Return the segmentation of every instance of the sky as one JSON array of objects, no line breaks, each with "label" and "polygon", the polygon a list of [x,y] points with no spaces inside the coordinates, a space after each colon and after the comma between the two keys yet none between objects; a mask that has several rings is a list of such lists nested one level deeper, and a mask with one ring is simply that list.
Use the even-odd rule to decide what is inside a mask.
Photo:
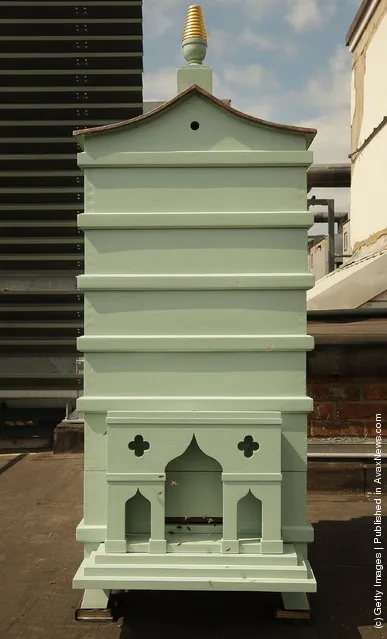
[{"label": "sky", "polygon": [[[208,37],[208,51],[205,63],[212,67],[214,75],[213,93],[220,98],[230,98],[235,108],[261,118],[283,123],[317,128],[318,132],[311,148],[316,163],[336,163],[347,162],[350,151],[350,101],[351,55],[345,44],[345,36],[360,5],[360,0],[201,0]],[[181,41],[189,0],[143,0],[144,22],[144,100],[167,100],[176,95],[176,69],[184,63],[181,48]],[[349,189],[317,189],[310,193],[322,198],[335,197],[337,211],[349,211]]]}]

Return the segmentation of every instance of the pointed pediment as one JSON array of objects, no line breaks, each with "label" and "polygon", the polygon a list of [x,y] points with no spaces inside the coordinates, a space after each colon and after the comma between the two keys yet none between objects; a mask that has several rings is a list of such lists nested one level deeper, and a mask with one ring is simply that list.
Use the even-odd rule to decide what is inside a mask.
[{"label": "pointed pediment", "polygon": [[309,147],[316,133],[315,129],[304,128],[270,122],[246,114],[238,111],[198,86],[194,86],[150,112],[132,119],[117,123],[73,132],[80,144],[90,152],[98,154],[101,149],[111,152],[128,151],[145,152],[182,151],[206,151],[263,150],[274,151],[278,150],[303,151]]}]

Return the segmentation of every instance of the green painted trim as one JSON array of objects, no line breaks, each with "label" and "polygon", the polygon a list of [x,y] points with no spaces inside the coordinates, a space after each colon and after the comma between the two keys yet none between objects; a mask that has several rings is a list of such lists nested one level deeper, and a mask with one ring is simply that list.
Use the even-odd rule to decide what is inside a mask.
[{"label": "green painted trim", "polygon": [[130,275],[115,274],[103,275],[81,275],[77,277],[78,286],[80,290],[192,290],[236,290],[245,289],[254,290],[258,289],[295,290],[300,289],[304,290],[314,287],[314,276],[306,273],[296,273],[248,274],[242,273],[238,275],[222,274],[192,274],[174,275],[162,274],[144,275],[140,274]]},{"label": "green painted trim", "polygon": [[306,413],[313,410],[313,400],[306,396],[298,396],[294,397],[284,396],[263,397],[255,396],[216,397],[194,396],[147,396],[82,396],[77,401],[77,410],[81,412],[96,413],[106,413],[113,410],[124,411],[130,406],[135,410],[149,410],[153,405],[155,410],[184,410],[188,408],[192,410],[217,411],[221,410],[248,411],[273,411]]},{"label": "green painted trim", "polygon": [[[76,540],[83,542],[93,542],[104,541],[106,537],[106,532],[107,528],[106,525],[85,525],[83,518],[76,529]],[[314,529],[312,525],[308,523],[307,525],[301,526],[282,526],[282,535],[284,542],[290,541],[297,542],[313,542],[314,538]]]},{"label": "green painted trim", "polygon": [[[309,563],[304,561],[296,567],[274,565],[260,568],[252,565],[252,576],[246,577],[242,572],[247,572],[247,568],[238,571],[243,575],[234,576],[238,569],[230,566],[227,555],[225,555],[224,564],[214,567],[206,564],[208,553],[203,551],[203,546],[195,551],[198,563],[193,565],[179,565],[172,570],[172,565],[166,564],[159,568],[151,559],[160,555],[149,552],[147,561],[140,567],[146,569],[145,575],[137,576],[136,569],[128,570],[126,564],[118,564],[115,570],[108,566],[105,574],[98,574],[104,569],[94,570],[97,574],[93,574],[93,560],[84,559],[73,579],[73,589],[145,590],[155,590],[217,591],[241,591],[294,592],[315,592],[317,588],[315,577]],[[221,571],[224,576],[218,576]],[[170,573],[167,577],[166,570]],[[199,568],[204,565],[204,569]]]},{"label": "green painted trim", "polygon": [[282,526],[282,537],[284,541],[299,542],[314,542],[314,527],[309,523],[303,526],[288,526],[286,525]]},{"label": "green painted trim", "polygon": [[282,473],[222,473],[222,480],[225,482],[239,483],[264,482],[282,482]]},{"label": "green painted trim", "polygon": [[113,153],[95,158],[84,152],[78,154],[78,166],[82,168],[145,167],[155,168],[164,167],[202,167],[227,167],[258,166],[263,167],[298,166],[307,168],[313,163],[313,154],[309,151],[254,151],[250,150],[230,151],[215,151],[205,150],[203,151],[129,152],[123,152]]},{"label": "green painted trim", "polygon": [[190,335],[183,336],[159,335],[136,335],[134,336],[83,336],[77,339],[77,347],[79,351],[88,352],[187,352],[249,351],[279,352],[288,351],[308,351],[314,349],[314,337],[302,335],[286,335],[282,336],[260,335]]},{"label": "green painted trim", "polygon": [[266,412],[258,411],[245,411],[241,412],[235,411],[178,411],[112,411],[108,410],[106,421],[107,425],[121,425],[126,426],[131,423],[138,424],[164,425],[167,424],[190,425],[191,424],[195,425],[199,422],[200,425],[250,424],[265,425],[273,424],[281,426],[282,422],[281,413],[277,411]]},{"label": "green painted trim", "polygon": [[107,529],[106,525],[88,525],[84,524],[84,520],[83,518],[76,528],[76,540],[83,542],[102,542],[106,539]]},{"label": "green painted trim", "polygon": [[164,473],[159,474],[155,473],[107,473],[106,478],[108,482],[123,482],[128,483],[128,482],[137,484],[140,482],[149,482],[159,484],[161,485],[165,483],[166,477]]},{"label": "green painted trim", "polygon": [[127,229],[158,228],[293,228],[302,228],[309,229],[314,223],[314,215],[306,211],[269,211],[267,212],[207,212],[147,213],[85,213],[78,215],[78,227],[84,229]]}]

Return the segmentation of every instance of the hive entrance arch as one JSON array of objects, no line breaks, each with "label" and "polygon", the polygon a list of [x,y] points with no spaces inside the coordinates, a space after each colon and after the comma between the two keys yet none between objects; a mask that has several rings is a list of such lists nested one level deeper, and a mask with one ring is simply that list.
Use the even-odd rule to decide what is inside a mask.
[{"label": "hive entrance arch", "polygon": [[137,536],[149,539],[151,535],[151,505],[148,499],[143,496],[139,489],[134,496],[126,501],[125,506],[125,536]]},{"label": "hive entrance arch", "polygon": [[194,435],[190,444],[183,454],[169,462],[166,467],[165,518],[167,535],[175,534],[204,534],[209,535],[220,534],[222,529],[223,503],[222,467],[217,460],[205,454],[199,447]]},{"label": "hive entrance arch", "polygon": [[262,538],[262,502],[254,496],[250,489],[245,496],[239,500],[237,507],[237,531],[239,539],[248,538]]}]

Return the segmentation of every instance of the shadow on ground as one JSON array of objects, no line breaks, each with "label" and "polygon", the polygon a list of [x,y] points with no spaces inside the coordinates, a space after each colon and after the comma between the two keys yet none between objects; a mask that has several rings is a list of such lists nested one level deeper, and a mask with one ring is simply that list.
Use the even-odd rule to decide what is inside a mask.
[{"label": "shadow on ground", "polygon": [[120,639],[195,639],[199,638],[218,639],[255,638],[304,639],[362,639],[374,637],[383,638],[383,631],[373,628],[374,562],[372,539],[372,517],[362,517],[343,521],[321,521],[314,524],[316,540],[310,550],[310,558],[318,583],[318,594],[310,595],[313,617],[312,622],[274,620],[273,616],[277,607],[281,606],[281,597],[276,593],[140,592],[129,593],[119,607],[123,617]]}]

